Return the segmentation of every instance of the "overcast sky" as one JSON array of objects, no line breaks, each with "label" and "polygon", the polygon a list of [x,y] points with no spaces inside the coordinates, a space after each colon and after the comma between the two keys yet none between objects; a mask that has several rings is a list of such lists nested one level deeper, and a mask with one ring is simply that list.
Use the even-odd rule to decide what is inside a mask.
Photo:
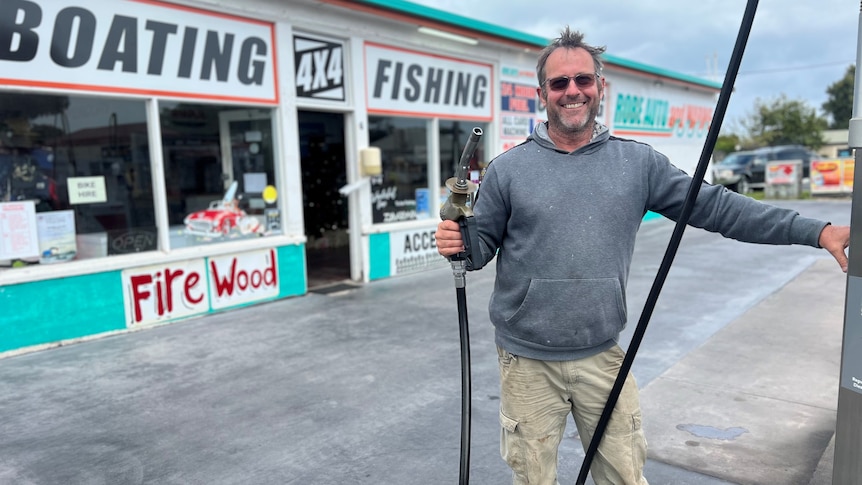
[{"label": "overcast sky", "polygon": [[[747,4],[744,0],[409,0],[416,3],[546,38],[556,37],[565,25],[585,33],[585,40],[591,44],[606,45],[608,54],[674,71],[723,82]],[[758,6],[736,83],[736,89],[730,99],[722,131],[738,126],[738,121],[752,112],[756,98],[767,102],[784,93],[788,98],[802,100],[821,114],[827,87],[842,78],[848,67],[856,62],[857,52],[860,2],[853,0],[761,0]]]}]

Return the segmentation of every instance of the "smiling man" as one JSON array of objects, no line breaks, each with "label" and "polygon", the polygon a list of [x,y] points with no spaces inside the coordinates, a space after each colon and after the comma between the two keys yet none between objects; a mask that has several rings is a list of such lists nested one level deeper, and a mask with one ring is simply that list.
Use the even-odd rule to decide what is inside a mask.
[{"label": "smiling man", "polygon": [[[479,269],[496,256],[496,279],[488,312],[495,329],[501,380],[501,454],[513,471],[514,484],[556,485],[558,449],[570,413],[586,448],[589,443],[625,355],[617,342],[627,320],[625,290],[638,229],[647,210],[678,219],[692,178],[647,144],[613,136],[595,119],[604,90],[602,47],[588,46],[580,33],[567,29],[541,52],[537,65],[538,93],[547,110],[548,122],[538,125],[526,141],[496,158],[489,166],[473,208],[479,238],[468,257],[471,270]],[[846,272],[850,227],[833,225],[736,194],[723,187],[702,184],[688,224],[745,242],[781,245],[798,244],[826,248]],[[637,386],[630,372],[590,471],[597,485],[644,485],[646,451]],[[441,221],[435,234],[439,254],[449,257],[465,250],[457,221]]]}]

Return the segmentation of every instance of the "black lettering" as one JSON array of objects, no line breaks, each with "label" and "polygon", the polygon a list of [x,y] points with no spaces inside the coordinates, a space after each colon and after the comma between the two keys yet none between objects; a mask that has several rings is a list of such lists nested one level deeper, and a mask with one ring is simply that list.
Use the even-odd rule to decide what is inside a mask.
[{"label": "black lettering", "polygon": [[453,104],[457,105],[460,104],[464,106],[468,105],[468,98],[470,87],[470,74],[458,73],[458,79],[456,87],[455,98]]},{"label": "black lettering", "polygon": [[393,78],[392,94],[391,99],[395,100],[399,99],[399,94],[400,86],[403,64],[399,62],[395,64],[395,72]]},{"label": "black lettering", "polygon": [[153,40],[150,52],[147,74],[154,75],[161,75],[164,61],[165,54],[168,35],[176,34],[177,30],[177,25],[148,20],[145,25],[145,29],[153,32]]},{"label": "black lettering", "polygon": [[[33,59],[37,53],[39,40],[38,35],[32,30],[41,24],[42,12],[38,5],[30,1],[9,0],[0,3],[0,60],[19,61],[27,62]],[[19,42],[16,51],[12,50],[13,39],[17,38]],[[19,11],[23,13],[21,23],[15,23]]]},{"label": "black lettering", "polygon": [[[264,59],[267,54],[267,47],[266,42],[259,38],[255,37],[250,37],[244,41],[241,48],[239,65],[238,70],[238,78],[243,84],[250,85],[250,84],[261,85],[263,82],[264,69],[266,64]],[[257,60],[251,61],[254,55],[260,56]]]},{"label": "black lettering", "polygon": [[477,76],[474,83],[473,94],[473,107],[480,107],[484,106],[486,93],[486,89],[488,84],[488,79],[484,76]]},{"label": "black lettering", "polygon": [[408,67],[407,74],[407,81],[410,86],[409,88],[405,90],[405,99],[408,101],[414,102],[420,98],[421,94],[421,85],[417,77],[421,76],[422,72],[422,67],[417,64],[413,64]]},{"label": "black lettering", "polygon": [[[56,17],[50,51],[52,60],[59,66],[73,68],[80,67],[89,61],[93,48],[96,23],[96,18],[90,11],[77,7],[69,7],[60,11]],[[76,35],[73,42],[72,34],[77,19]],[[74,44],[74,49],[70,56],[69,50]]]},{"label": "black lettering", "polygon": [[447,73],[446,90],[444,100],[444,104],[448,105],[450,103],[452,90],[453,82],[454,71],[448,71]]},{"label": "black lettering", "polygon": [[192,27],[186,27],[184,31],[183,41],[178,72],[177,76],[181,78],[190,78],[194,58],[197,33],[197,29]]},{"label": "black lettering", "polygon": [[230,63],[234,34],[226,33],[224,39],[224,46],[220,45],[218,32],[212,31],[208,31],[203,55],[200,78],[203,80],[209,80],[214,67],[215,68],[217,81],[228,81]]},{"label": "black lettering", "polygon": [[375,81],[373,95],[374,98],[380,98],[382,94],[383,84],[390,79],[386,73],[391,66],[391,61],[383,60],[379,60],[377,66],[377,71],[375,77]]},{"label": "black lettering", "polygon": [[98,69],[102,70],[113,71],[117,61],[121,63],[123,72],[137,73],[137,23],[136,18],[118,15],[115,15],[110,27],[101,58],[98,65]]},{"label": "black lettering", "polygon": [[428,72],[426,84],[426,91],[424,99],[426,103],[432,102],[436,104],[439,102],[443,71],[442,69],[438,69],[430,68]]},{"label": "black lettering", "polygon": [[412,252],[412,247],[409,234],[405,238],[404,248],[403,249],[405,253]]}]

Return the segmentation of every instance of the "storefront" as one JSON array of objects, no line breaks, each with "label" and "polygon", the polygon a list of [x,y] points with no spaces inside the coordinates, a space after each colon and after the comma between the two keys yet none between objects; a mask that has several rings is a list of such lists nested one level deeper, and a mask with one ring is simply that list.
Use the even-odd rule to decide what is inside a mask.
[{"label": "storefront", "polygon": [[[475,181],[493,156],[521,141],[544,116],[535,92],[535,57],[546,40],[405,2],[321,0],[250,0],[239,5],[219,0],[168,3],[150,0],[72,3],[53,0],[9,0],[0,7],[0,355],[169,322],[306,293],[341,281],[365,282],[448,265],[437,255],[433,235],[445,189],[469,133],[476,125],[486,132],[472,165]],[[684,169],[695,167],[720,85],[608,56],[605,74],[609,85],[601,118],[617,135],[643,139],[670,156]]]}]

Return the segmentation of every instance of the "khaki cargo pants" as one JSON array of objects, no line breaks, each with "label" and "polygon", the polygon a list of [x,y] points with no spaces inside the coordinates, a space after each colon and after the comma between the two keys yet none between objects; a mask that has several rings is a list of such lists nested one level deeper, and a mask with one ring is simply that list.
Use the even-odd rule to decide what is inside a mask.
[{"label": "khaki cargo pants", "polygon": [[[625,354],[618,345],[608,350],[586,359],[560,362],[534,360],[516,356],[498,348],[501,383],[501,455],[513,471],[515,485],[557,485],[558,447],[564,434],[568,413],[572,414],[584,447],[588,447]],[[597,485],[649,485],[641,473],[646,459],[646,443],[641,425],[641,416],[637,387],[633,376],[629,374],[591,467],[591,474]]]}]

